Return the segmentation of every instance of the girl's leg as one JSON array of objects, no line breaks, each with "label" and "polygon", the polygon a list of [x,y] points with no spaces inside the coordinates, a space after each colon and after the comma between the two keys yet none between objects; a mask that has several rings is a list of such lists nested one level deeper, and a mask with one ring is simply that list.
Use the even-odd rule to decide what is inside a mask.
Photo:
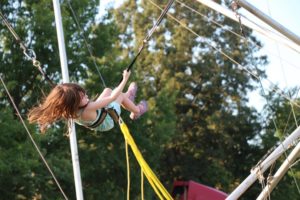
[{"label": "girl's leg", "polygon": [[116,98],[116,102],[120,104],[125,109],[136,114],[138,114],[140,112],[140,108],[131,101],[125,93],[121,93],[117,99]]},{"label": "girl's leg", "polygon": [[134,102],[136,94],[138,88],[136,83],[135,82],[131,82],[126,93],[123,93],[133,102]]}]

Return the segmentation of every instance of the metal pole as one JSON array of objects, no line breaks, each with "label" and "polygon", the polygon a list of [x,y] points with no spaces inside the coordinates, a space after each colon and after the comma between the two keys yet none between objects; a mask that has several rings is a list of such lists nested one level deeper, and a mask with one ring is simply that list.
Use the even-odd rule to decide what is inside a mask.
[{"label": "metal pole", "polygon": [[257,179],[257,175],[260,175],[257,173],[262,173],[266,171],[289,147],[292,143],[300,137],[300,127],[298,127],[295,131],[282,142],[265,160],[258,166],[252,170],[250,175],[225,199],[228,200],[237,200]]},{"label": "metal pole", "polygon": [[291,165],[295,160],[295,159],[299,157],[300,147],[300,143],[297,144],[297,145],[284,162],[272,178],[271,180],[266,186],[256,200],[262,200],[267,199],[268,196],[273,190],[282,178],[286,173],[290,167]]},{"label": "metal pole", "polygon": [[271,18],[262,12],[252,5],[246,1],[244,0],[236,0],[236,3],[250,12],[276,30],[294,42],[299,45],[300,45],[300,40],[299,36],[298,36],[286,28],[282,25]]},{"label": "metal pole", "polygon": [[[54,11],[55,15],[55,20],[57,32],[58,41],[60,58],[63,81],[65,83],[69,82],[69,76],[68,69],[66,52],[65,45],[63,29],[61,17],[61,12],[59,2],[59,0],[53,0]],[[83,200],[83,196],[81,178],[78,153],[77,144],[76,134],[74,122],[72,120],[68,122],[72,124],[69,126],[70,140],[70,145],[72,158],[73,170],[74,177],[75,183],[76,194],[77,200]]]}]

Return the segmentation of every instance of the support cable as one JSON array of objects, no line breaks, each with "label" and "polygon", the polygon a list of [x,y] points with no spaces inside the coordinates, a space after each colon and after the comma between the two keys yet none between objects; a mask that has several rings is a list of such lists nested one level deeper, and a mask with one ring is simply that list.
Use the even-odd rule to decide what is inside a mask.
[{"label": "support cable", "polygon": [[[207,22],[211,22],[216,25],[220,27],[245,41],[247,41],[256,46],[257,47],[262,48],[262,46],[255,42],[234,31],[235,30],[232,30],[218,22],[213,19],[208,18],[206,15],[198,11],[182,2],[178,0],[175,1],[180,4],[182,6],[199,15],[204,18]],[[272,54],[272,55],[281,59],[291,66],[297,69],[298,70],[300,70],[300,67],[293,63],[292,63],[288,60],[280,57],[276,54],[271,51],[270,52],[267,48],[265,51],[269,53],[267,54]],[[243,16],[245,19],[246,17],[241,14],[239,15]],[[295,53],[299,53],[298,51]],[[250,22],[250,19],[246,19],[249,20]],[[276,34],[276,32],[273,33]],[[254,23],[256,22],[251,22]],[[258,24],[257,26],[259,26]]]},{"label": "support cable", "polygon": [[3,79],[1,73],[0,75],[0,79],[3,86],[14,108],[17,113],[17,114],[23,125],[30,139],[39,155],[49,172],[54,180],[56,184],[63,196],[64,196],[65,200],[69,200],[68,199],[63,190],[60,184],[54,174],[47,162],[40,150],[38,146],[30,133],[29,128],[28,130],[27,126],[24,121],[16,105]]},{"label": "support cable", "polygon": [[[278,53],[280,64],[280,65],[282,72],[283,76],[286,86],[288,85],[287,83],[287,79],[286,77],[284,68],[281,56],[279,47],[277,43],[275,43],[276,47],[276,49]],[[290,103],[293,116],[296,126],[298,127],[297,119],[296,116],[294,108],[294,106]],[[271,16],[270,6],[269,5],[267,0],[267,6],[269,15]],[[289,95],[291,99],[292,97],[292,95],[290,91],[289,90]],[[296,97],[294,98],[297,98],[297,94]]]},{"label": "support cable", "polygon": [[[246,36],[242,25],[241,18],[240,14],[237,11],[237,5],[234,0],[231,5],[233,9],[233,11],[234,11],[239,23],[239,26],[241,34],[246,38]],[[262,96],[265,97],[267,96],[261,80],[260,77],[258,80],[262,90]],[[250,47],[249,43],[246,40],[246,45],[249,50],[250,50],[251,54],[250,52],[251,56],[250,54],[252,60],[254,60],[254,57],[252,52],[251,49],[249,49]],[[277,125],[275,119],[273,118],[272,117],[272,121],[276,131],[278,131]],[[270,104],[267,98],[266,101],[267,105],[270,109],[271,108]],[[254,66],[256,70],[257,71],[258,71],[257,66]]]},{"label": "support cable", "polygon": [[[272,39],[290,48],[299,53],[300,53],[300,50],[299,45],[296,44],[281,35],[278,35],[278,32],[275,33],[267,28],[259,25],[246,17],[242,15],[246,20],[246,21],[245,25],[249,28],[252,29],[265,36],[269,39]],[[195,0],[200,3],[201,3],[210,8],[222,14],[235,21],[236,21],[236,19],[233,13],[224,7],[214,1],[210,0]]]},{"label": "support cable", "polygon": [[53,88],[55,85],[52,81],[43,70],[40,63],[36,58],[36,55],[33,49],[28,49],[21,39],[20,38],[6,18],[2,13],[0,10],[0,15],[2,19],[2,20],[8,29],[14,37],[16,41],[20,46],[20,47],[23,51],[23,53],[26,57],[27,58],[32,61],[33,65],[34,66],[38,69],[43,76]]},{"label": "support cable", "polygon": [[137,53],[130,63],[127,68],[127,71],[130,71],[131,69],[138,57],[141,53],[145,46],[147,44],[154,32],[158,27],[170,8],[174,1],[175,0],[169,0],[167,6],[163,9],[161,9],[162,11],[161,15],[157,19],[155,24],[148,33],[146,37],[143,39],[142,44],[141,44]]},{"label": "support cable", "polygon": [[[240,30],[242,34],[236,33],[235,31],[231,30],[218,22],[212,19],[210,19],[204,14],[194,9],[182,2],[178,0],[175,1],[180,4],[182,6],[199,15],[204,18],[209,22],[211,22],[216,25],[220,27],[238,37],[242,39],[249,47],[249,42],[257,47],[262,48],[262,46],[245,37],[243,30],[241,27],[241,16],[242,16],[239,12],[238,22],[239,20],[240,28],[241,28]],[[279,50],[278,45],[276,45],[278,53],[278,55],[276,55],[272,52],[267,50],[265,50],[269,53],[279,58],[280,60],[281,66],[283,69],[283,65],[282,60],[283,60],[290,65],[296,68],[297,69],[299,69],[299,67],[292,63],[282,58],[279,53],[280,53]],[[293,116],[297,127],[298,127],[298,125],[295,113],[293,104],[289,101],[291,106]],[[292,96],[289,91],[289,97],[292,98]],[[286,77],[284,76],[286,83]],[[297,98],[297,95],[296,96]]]},{"label": "support cable", "polygon": [[[249,74],[258,80],[260,80],[260,77],[254,72],[242,65],[227,54],[221,50],[211,44],[210,43],[209,41],[205,41],[207,44],[208,45],[216,51],[220,53],[227,58],[233,63],[235,64],[240,68],[244,70]],[[168,13],[167,15],[172,19],[177,22],[180,26],[190,32],[196,36],[200,38],[202,38],[199,34],[194,31],[172,15]],[[268,89],[274,91],[284,98],[292,102],[293,105],[300,108],[300,105],[291,99],[286,95],[284,93],[280,88],[275,88],[275,87],[272,89]],[[151,0],[149,0],[149,2],[159,9],[161,10],[163,9]],[[271,86],[275,86],[275,84],[271,81],[269,79],[265,79],[266,83],[270,84]]]}]

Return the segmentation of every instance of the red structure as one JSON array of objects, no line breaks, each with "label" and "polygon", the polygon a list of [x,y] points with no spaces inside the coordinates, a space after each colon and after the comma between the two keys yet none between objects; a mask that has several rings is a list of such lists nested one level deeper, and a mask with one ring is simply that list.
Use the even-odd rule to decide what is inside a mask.
[{"label": "red structure", "polygon": [[228,195],[225,193],[214,188],[209,187],[195,182],[193,181],[175,181],[173,187],[172,197],[176,200],[225,200]]}]

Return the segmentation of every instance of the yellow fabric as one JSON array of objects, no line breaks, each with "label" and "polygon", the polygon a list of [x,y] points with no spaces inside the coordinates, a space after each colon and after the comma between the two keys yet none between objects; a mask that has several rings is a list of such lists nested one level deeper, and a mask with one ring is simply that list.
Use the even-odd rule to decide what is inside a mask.
[{"label": "yellow fabric", "polygon": [[172,200],[172,197],[164,187],[156,176],[146,162],[143,157],[135,143],[133,138],[132,137],[126,124],[120,119],[119,122],[120,128],[128,145],[130,145],[131,148],[140,166],[142,171],[148,180],[150,184],[159,198],[159,199],[164,200],[164,199],[168,200]]}]

